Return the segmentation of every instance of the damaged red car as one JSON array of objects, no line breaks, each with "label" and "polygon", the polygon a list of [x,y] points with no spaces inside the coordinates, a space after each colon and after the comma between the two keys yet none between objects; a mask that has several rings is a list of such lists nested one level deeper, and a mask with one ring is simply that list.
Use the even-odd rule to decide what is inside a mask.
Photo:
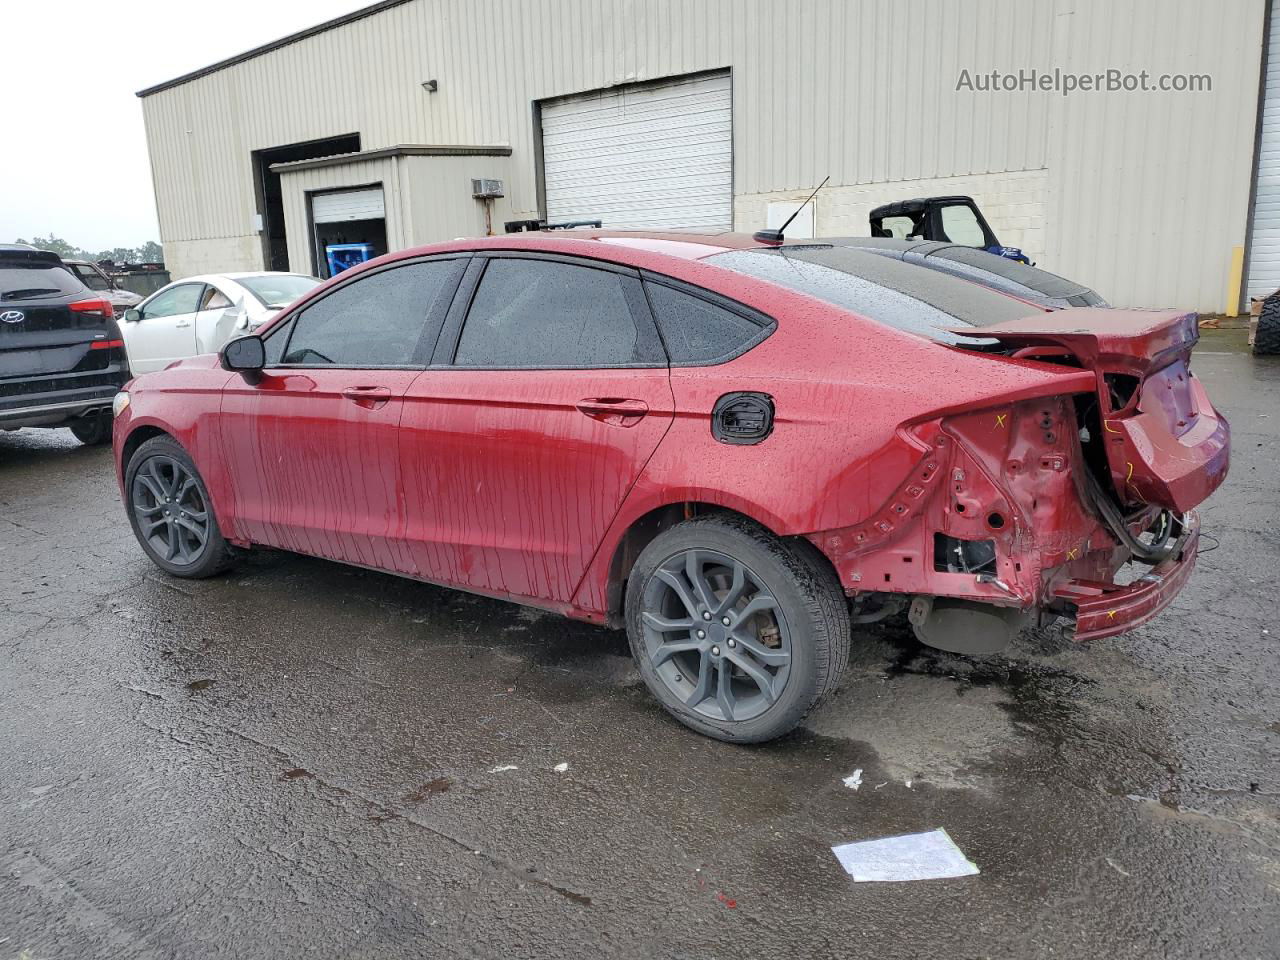
[{"label": "damaged red car", "polygon": [[964,654],[998,651],[1024,627],[1059,622],[1080,642],[1113,636],[1155,617],[1187,582],[1196,559],[1200,525],[1193,509],[1222,483],[1228,467],[1228,427],[1189,368],[1198,328],[1194,314],[1085,308],[1050,311],[950,275],[831,243],[766,244],[738,235],[641,235],[593,231],[460,241],[395,253],[339,275],[289,307],[260,333],[136,379],[117,397],[114,435],[118,474],[129,520],[146,554],[172,576],[209,577],[261,544],[541,607],[626,631],[642,677],[661,705],[690,728],[727,741],[763,741],[789,731],[841,677],[856,624],[904,611],[923,643]]}]

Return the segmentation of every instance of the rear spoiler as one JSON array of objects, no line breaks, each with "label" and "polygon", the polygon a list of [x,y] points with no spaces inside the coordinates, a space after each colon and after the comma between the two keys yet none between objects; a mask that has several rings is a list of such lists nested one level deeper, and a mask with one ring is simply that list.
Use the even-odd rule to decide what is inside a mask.
[{"label": "rear spoiler", "polygon": [[0,262],[35,264],[39,264],[51,266],[65,266],[59,254],[48,251],[31,249],[27,250],[20,248],[10,248],[0,247]]},{"label": "rear spoiler", "polygon": [[961,337],[994,339],[1004,346],[1042,355],[1046,351],[1033,348],[1057,348],[1074,356],[1082,367],[1104,373],[1122,373],[1141,376],[1159,369],[1178,358],[1187,358],[1198,339],[1198,315],[1193,312],[1072,308],[1036,314],[1023,319],[979,327],[968,327],[949,331]]}]

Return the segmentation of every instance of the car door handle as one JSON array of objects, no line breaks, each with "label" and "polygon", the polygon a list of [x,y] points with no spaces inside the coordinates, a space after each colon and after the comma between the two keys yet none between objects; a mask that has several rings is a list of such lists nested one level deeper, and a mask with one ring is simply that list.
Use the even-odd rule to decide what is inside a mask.
[{"label": "car door handle", "polygon": [[343,389],[342,395],[359,406],[371,409],[376,409],[385,405],[391,397],[391,389],[380,386],[356,386]]},{"label": "car door handle", "polygon": [[192,326],[192,324],[189,320],[188,322],[180,322],[175,324],[174,326],[179,329],[184,328],[188,328]]},{"label": "car door handle", "polygon": [[588,417],[607,423],[622,426],[632,426],[647,414],[649,408],[645,402],[636,399],[604,397],[583,399],[576,404],[577,409]]}]

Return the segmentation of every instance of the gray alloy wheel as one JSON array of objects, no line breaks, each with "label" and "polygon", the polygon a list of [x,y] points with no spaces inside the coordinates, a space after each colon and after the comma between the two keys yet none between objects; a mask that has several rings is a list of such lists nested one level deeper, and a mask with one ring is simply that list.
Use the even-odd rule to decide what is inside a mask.
[{"label": "gray alloy wheel", "polygon": [[760,578],[745,563],[718,552],[693,548],[678,552],[663,562],[646,586],[642,615],[645,649],[656,674],[687,707],[708,718],[731,722],[756,718],[775,703],[788,682],[792,656],[790,632],[778,604]]},{"label": "gray alloy wheel", "polygon": [[639,555],[627,579],[625,618],[632,652],[645,684],[668,712],[695,731],[729,742],[752,743],[772,739],[793,730],[824,694],[833,689],[848,660],[850,640],[849,606],[832,567],[808,541],[780,539],[748,519],[734,515],[709,515],[684,521],[661,532]]},{"label": "gray alloy wheel", "polygon": [[210,512],[195,476],[175,458],[154,453],[146,459],[135,472],[131,486],[131,504],[140,534],[147,546],[166,561],[177,566],[189,566],[197,563],[208,547]]},{"label": "gray alloy wheel", "polygon": [[225,570],[235,558],[235,552],[222,536],[204,484],[191,458],[177,442],[167,435],[146,440],[134,453],[125,466],[126,505],[130,523],[139,542],[153,562],[172,575],[187,578],[207,577]]}]

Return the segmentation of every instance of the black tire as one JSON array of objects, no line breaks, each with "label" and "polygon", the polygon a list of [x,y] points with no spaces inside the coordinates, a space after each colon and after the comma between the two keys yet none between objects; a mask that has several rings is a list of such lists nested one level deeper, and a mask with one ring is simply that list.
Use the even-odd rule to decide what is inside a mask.
[{"label": "black tire", "polygon": [[[225,571],[236,559],[237,553],[222,536],[203,480],[188,453],[173,438],[162,436],[149,439],[137,448],[125,467],[125,504],[131,526],[141,546],[155,564],[172,576],[196,579],[210,577]],[[144,533],[143,523],[149,523],[149,533]],[[203,540],[197,535],[197,530],[203,531]]]},{"label": "black tire", "polygon": [[1265,299],[1261,309],[1252,349],[1253,355],[1271,355],[1280,354],[1280,290]]},{"label": "black tire", "polygon": [[69,426],[72,433],[81,443],[90,446],[104,445],[111,442],[112,436],[112,420],[110,416],[102,415],[83,417],[71,422]]},{"label": "black tire", "polygon": [[[848,603],[832,567],[808,542],[785,542],[745,518],[715,515],[687,520],[662,532],[641,553],[628,577],[625,618],[631,649],[645,684],[668,712],[691,729],[722,741],[752,744],[774,739],[794,729],[824,695],[834,689],[848,662],[851,634]],[[685,573],[683,589],[675,587],[681,570],[695,569],[707,593],[700,594],[691,574]],[[723,680],[728,690],[721,701],[719,685]],[[708,683],[716,684],[716,694],[709,694]]]}]

